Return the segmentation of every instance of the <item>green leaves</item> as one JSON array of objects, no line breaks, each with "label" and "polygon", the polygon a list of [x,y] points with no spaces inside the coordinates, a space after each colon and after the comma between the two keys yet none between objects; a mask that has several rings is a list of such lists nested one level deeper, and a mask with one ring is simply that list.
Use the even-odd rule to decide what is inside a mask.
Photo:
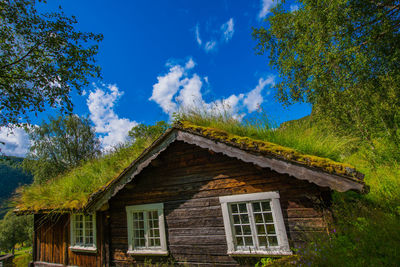
[{"label": "green leaves", "polygon": [[70,98],[71,91],[76,90],[80,93],[83,86],[87,85],[90,77],[100,77],[100,68],[96,65],[95,57],[98,51],[97,43],[101,42],[103,35],[76,31],[73,25],[77,23],[75,17],[67,17],[60,11],[51,13],[39,14],[35,8],[36,0],[11,0],[0,2],[0,22],[2,26],[0,30],[0,126],[20,123],[22,118],[27,119],[27,112],[41,112],[48,106],[58,108],[62,111],[72,111],[72,104]]},{"label": "green leaves", "polygon": [[81,118],[76,115],[72,115],[65,117],[60,116],[56,118],[51,118],[49,123],[43,122],[41,126],[28,129],[32,144],[28,155],[23,163],[24,169],[33,173],[35,182],[42,183],[54,178],[60,174],[80,165],[84,162],[94,158],[100,155],[100,143],[92,128],[88,118]]},{"label": "green leaves", "polygon": [[278,100],[287,105],[297,102],[308,102],[313,104],[313,113],[331,125],[342,134],[354,134],[369,142],[373,138],[383,136],[399,141],[400,90],[399,86],[400,72],[399,64],[400,50],[400,1],[327,0],[302,0],[300,9],[295,12],[288,12],[278,5],[273,11],[273,15],[266,20],[270,27],[266,28],[253,29],[253,37],[258,41],[256,49],[259,54],[267,54],[271,64],[277,68],[280,73],[281,80],[276,86]]}]

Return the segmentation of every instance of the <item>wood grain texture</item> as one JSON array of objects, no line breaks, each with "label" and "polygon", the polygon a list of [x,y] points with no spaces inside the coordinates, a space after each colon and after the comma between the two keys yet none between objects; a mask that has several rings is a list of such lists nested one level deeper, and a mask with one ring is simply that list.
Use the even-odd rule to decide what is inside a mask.
[{"label": "wood grain texture", "polygon": [[[330,190],[326,188],[321,188],[311,183],[297,179],[286,174],[280,174],[267,168],[261,168],[255,165],[179,141],[175,141],[157,156],[157,164],[150,164],[141,171],[127,186],[123,188],[109,201],[110,223],[110,243],[111,265],[120,266],[128,266],[143,262],[147,259],[157,262],[184,263],[190,265],[232,266],[240,264],[244,260],[226,255],[227,247],[219,197],[229,195],[273,191],[279,191],[281,204],[288,237],[292,246],[304,242],[307,235],[327,229],[320,207],[321,203],[321,192]],[[165,257],[139,257],[126,254],[127,248],[127,227],[125,206],[164,202],[165,219],[169,256]]]},{"label": "wood grain texture", "polygon": [[35,266],[66,266],[70,265],[77,266],[102,266],[102,249],[103,245],[102,231],[103,233],[102,215],[98,213],[97,217],[97,253],[92,253],[74,252],[69,249],[70,243],[70,218],[69,214],[47,215],[36,214],[34,218],[35,238],[33,242],[36,248],[33,254],[33,259],[35,263]]}]

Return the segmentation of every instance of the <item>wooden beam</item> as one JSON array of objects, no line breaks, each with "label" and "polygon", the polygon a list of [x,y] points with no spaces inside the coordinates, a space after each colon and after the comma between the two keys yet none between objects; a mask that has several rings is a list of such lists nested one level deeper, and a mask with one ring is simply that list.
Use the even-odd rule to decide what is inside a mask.
[{"label": "wooden beam", "polygon": [[283,174],[288,174],[300,180],[306,180],[322,187],[327,187],[342,192],[352,190],[363,191],[365,185],[354,180],[325,172],[303,165],[293,163],[282,160],[259,155],[252,154],[248,152],[235,147],[229,146],[223,143],[214,141],[201,136],[182,131],[179,131],[177,135],[177,140],[202,147],[231,157],[239,159],[245,162],[249,162],[264,168],[269,168]]}]

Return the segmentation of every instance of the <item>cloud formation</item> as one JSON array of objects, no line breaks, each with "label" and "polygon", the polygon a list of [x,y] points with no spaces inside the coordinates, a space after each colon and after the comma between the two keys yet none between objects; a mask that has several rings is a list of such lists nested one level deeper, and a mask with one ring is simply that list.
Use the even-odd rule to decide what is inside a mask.
[{"label": "cloud formation", "polygon": [[0,127],[0,141],[6,144],[0,144],[1,151],[4,155],[11,156],[25,157],[28,151],[30,146],[30,142],[29,137],[25,130],[21,128],[15,128],[11,130],[5,127]]},{"label": "cloud formation", "polygon": [[[258,84],[254,89],[247,93],[245,99],[244,97],[243,103],[247,108],[247,109],[250,113],[256,111],[259,107],[264,101],[263,97],[262,92],[267,85],[273,86],[275,84],[274,81],[274,76],[270,76],[266,79],[260,78]],[[267,94],[265,95],[270,95],[270,91],[269,91],[265,93]]]},{"label": "cloud formation", "polygon": [[195,34],[196,40],[199,46],[203,45],[202,44],[202,41],[200,37],[199,26],[199,24],[197,24],[195,28]]},{"label": "cloud formation", "polygon": [[231,39],[232,39],[234,32],[234,23],[233,18],[230,18],[228,21],[221,26],[221,29],[225,42],[227,42]]},{"label": "cloud formation", "polygon": [[104,150],[108,150],[121,143],[125,142],[128,135],[129,130],[133,127],[137,125],[137,123],[126,118],[121,118],[115,113],[114,109],[117,102],[123,94],[116,85],[109,84],[99,87],[93,83],[95,90],[90,92],[87,99],[87,104],[90,114],[90,118],[95,126],[95,130],[98,135]]},{"label": "cloud formation", "polygon": [[272,76],[265,79],[261,78],[255,88],[246,93],[242,93],[237,95],[233,94],[228,97],[209,102],[204,100],[202,90],[204,83],[208,84],[208,77],[203,78],[196,73],[190,74],[195,65],[194,60],[190,59],[183,65],[176,64],[174,65],[169,65],[169,71],[165,74],[157,77],[157,83],[153,85],[153,90],[152,95],[149,100],[156,102],[162,109],[166,113],[171,117],[173,113],[180,110],[197,109],[220,113],[226,112],[231,115],[238,118],[242,116],[246,113],[254,112],[264,101],[264,95],[268,95],[270,92],[263,92],[266,87],[274,85],[274,77]]},{"label": "cloud formation", "polygon": [[206,53],[208,53],[212,51],[215,51],[220,43],[223,42],[227,43],[231,40],[234,34],[234,20],[235,19],[231,18],[229,20],[221,25],[218,30],[214,30],[210,33],[211,37],[208,41],[204,42],[203,41],[200,37],[200,28],[199,23],[196,24],[195,31],[195,37],[196,41],[199,46],[199,47],[203,48]]},{"label": "cloud formation", "polygon": [[278,0],[261,0],[261,9],[258,15],[258,18],[261,19],[265,17],[270,11],[278,2]]}]

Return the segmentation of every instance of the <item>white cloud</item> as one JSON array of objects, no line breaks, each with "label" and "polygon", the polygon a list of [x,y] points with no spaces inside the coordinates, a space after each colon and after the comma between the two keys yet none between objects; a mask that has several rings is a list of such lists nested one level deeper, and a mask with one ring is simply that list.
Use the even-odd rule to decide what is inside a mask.
[{"label": "white cloud", "polygon": [[192,109],[205,110],[218,113],[226,112],[237,118],[242,117],[246,111],[249,113],[254,112],[264,101],[263,94],[269,94],[269,92],[263,93],[265,86],[274,84],[274,77],[269,77],[266,79],[261,78],[255,88],[248,92],[237,95],[233,94],[227,98],[224,98],[209,102],[206,102],[203,98],[202,88],[204,83],[208,84],[208,77],[206,76],[203,78],[195,73],[190,75],[188,66],[194,67],[195,63],[190,63],[191,59],[183,66],[179,65],[170,66],[169,72],[156,78],[159,81],[153,85],[153,90],[152,95],[149,99],[159,104],[163,111],[171,116],[175,111]]},{"label": "white cloud", "polygon": [[290,6],[290,11],[293,12],[297,11],[299,9],[299,5],[295,4],[291,5]]},{"label": "white cloud", "polygon": [[196,74],[195,74],[190,78],[186,78],[181,81],[181,83],[182,89],[181,89],[179,94],[175,99],[180,105],[181,107],[186,108],[191,108],[200,106],[203,104],[203,100],[201,91],[202,85],[203,84],[200,77]]},{"label": "white cloud", "polygon": [[28,135],[23,128],[15,128],[11,130],[6,127],[0,127],[0,141],[6,144],[0,144],[0,148],[2,153],[8,156],[12,156],[25,157],[29,149],[30,145],[30,141]]},{"label": "white cloud", "polygon": [[206,52],[209,52],[215,49],[216,47],[217,42],[214,40],[210,40],[212,41],[208,41],[205,45],[204,48]]},{"label": "white cloud", "polygon": [[195,37],[196,41],[199,46],[200,47],[204,49],[204,51],[208,53],[208,52],[216,50],[220,43],[223,42],[228,42],[232,39],[234,32],[234,19],[230,18],[227,22],[223,23],[219,28],[215,29],[217,27],[212,27],[213,29],[208,31],[209,37],[210,37],[208,41],[203,41],[200,37],[200,28],[199,23],[196,24],[195,29]]},{"label": "white cloud", "polygon": [[265,17],[270,11],[278,2],[278,0],[261,0],[261,9],[258,15],[258,18],[261,19]]},{"label": "white cloud", "polygon": [[125,141],[128,133],[131,128],[137,125],[137,123],[126,118],[121,118],[115,113],[114,108],[118,100],[123,94],[116,85],[102,85],[101,88],[93,84],[95,90],[90,92],[86,102],[90,112],[90,118],[94,124],[96,133],[98,133],[103,149],[108,150],[114,146]]},{"label": "white cloud", "polygon": [[221,26],[221,30],[223,35],[224,40],[227,42],[231,39],[232,39],[234,32],[234,22],[233,18],[230,18],[228,21]]},{"label": "white cloud", "polygon": [[176,111],[177,107],[176,103],[172,101],[174,96],[178,91],[181,84],[180,80],[183,75],[185,71],[185,68],[179,65],[175,65],[170,68],[168,74],[161,76],[157,77],[158,82],[153,85],[153,91],[152,96],[148,99],[154,101],[159,104],[165,113],[171,114]]},{"label": "white cloud", "polygon": [[[248,112],[253,112],[257,110],[259,106],[263,103],[264,99],[262,93],[263,89],[268,85],[274,85],[274,78],[275,77],[271,76],[266,79],[260,78],[259,81],[258,85],[252,90],[248,93],[247,93],[245,99],[244,97],[243,103],[247,108]],[[270,92],[265,93],[268,95]]]},{"label": "white cloud", "polygon": [[199,24],[197,24],[195,28],[195,34],[196,40],[199,46],[203,45],[202,44],[202,41],[200,37],[200,33],[199,30],[200,32],[199,28]]}]

